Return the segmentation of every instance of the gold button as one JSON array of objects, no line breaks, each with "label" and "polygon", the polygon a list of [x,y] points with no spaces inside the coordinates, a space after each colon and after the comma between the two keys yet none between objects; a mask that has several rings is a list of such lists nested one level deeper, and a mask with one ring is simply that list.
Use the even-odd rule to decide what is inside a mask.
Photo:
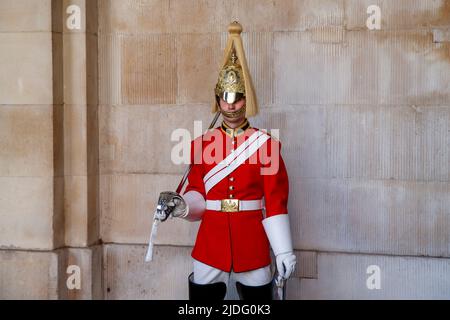
[{"label": "gold button", "polygon": [[229,179],[230,181],[234,181],[234,177],[230,177]]},{"label": "gold button", "polygon": [[234,187],[233,186],[229,186],[229,190],[234,190]]},{"label": "gold button", "polygon": [[232,198],[234,197],[231,193],[229,197]]}]

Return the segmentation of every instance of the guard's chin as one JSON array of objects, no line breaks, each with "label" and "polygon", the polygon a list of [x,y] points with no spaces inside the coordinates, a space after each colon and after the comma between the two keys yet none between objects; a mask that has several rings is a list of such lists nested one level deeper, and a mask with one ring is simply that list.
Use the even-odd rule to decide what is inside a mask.
[{"label": "guard's chin", "polygon": [[222,109],[220,109],[223,116],[227,118],[234,119],[240,119],[244,116],[246,111],[245,106],[243,106],[243,107],[236,111],[226,111]]}]

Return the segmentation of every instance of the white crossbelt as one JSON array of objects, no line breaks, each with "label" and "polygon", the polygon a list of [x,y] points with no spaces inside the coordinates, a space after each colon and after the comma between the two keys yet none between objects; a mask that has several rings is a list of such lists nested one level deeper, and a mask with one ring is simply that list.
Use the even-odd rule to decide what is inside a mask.
[{"label": "white crossbelt", "polygon": [[254,133],[243,143],[235,150],[223,160],[207,173],[203,179],[205,186],[205,190],[207,194],[212,188],[236,169],[254,154],[270,137],[270,136],[260,131]]},{"label": "white crossbelt", "polygon": [[[238,200],[238,203],[239,207],[238,211],[242,211],[259,210],[263,208],[263,201],[264,200],[261,199],[257,200]],[[222,201],[225,201],[223,200],[206,200],[206,209],[209,210],[218,211],[222,211]],[[228,200],[235,200],[233,199],[225,199]]]},{"label": "white crossbelt", "polygon": [[241,154],[244,151],[252,144],[264,133],[260,131],[256,131],[243,143],[236,149],[231,153],[224,159],[208,172],[204,177],[204,182],[206,182],[213,176],[222,170],[234,160],[235,160],[237,156]]}]

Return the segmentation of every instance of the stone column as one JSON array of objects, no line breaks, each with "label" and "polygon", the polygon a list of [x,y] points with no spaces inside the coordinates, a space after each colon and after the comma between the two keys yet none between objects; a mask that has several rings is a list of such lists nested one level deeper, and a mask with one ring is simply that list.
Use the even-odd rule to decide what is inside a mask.
[{"label": "stone column", "polygon": [[60,126],[54,125],[53,120],[58,118],[60,114],[55,103],[61,98],[53,87],[53,75],[55,60],[52,54],[52,4],[51,0],[37,1],[27,1],[5,0],[0,3],[0,105],[0,276],[0,298],[58,298],[58,254],[52,250],[63,245],[63,188],[64,180],[61,173],[59,146],[55,138],[61,135]]},{"label": "stone column", "polygon": [[[0,83],[0,299],[56,299],[61,298],[78,299],[101,298],[101,259],[102,255],[98,232],[98,154],[97,101],[97,1],[29,0],[6,0],[0,2]],[[72,276],[80,276],[80,287],[69,290]]]},{"label": "stone column", "polygon": [[[62,273],[60,280],[60,292],[62,298],[76,299],[97,298],[101,297],[101,247],[96,247],[99,243],[98,211],[98,169],[97,72],[97,0],[63,0],[61,4],[61,23],[57,29],[61,28],[62,48],[56,47],[54,52],[61,49],[63,57],[62,63],[63,77],[64,149],[64,244],[69,249],[64,250],[60,258]],[[69,279],[69,285],[66,279],[79,270],[82,284],[78,286]]]}]

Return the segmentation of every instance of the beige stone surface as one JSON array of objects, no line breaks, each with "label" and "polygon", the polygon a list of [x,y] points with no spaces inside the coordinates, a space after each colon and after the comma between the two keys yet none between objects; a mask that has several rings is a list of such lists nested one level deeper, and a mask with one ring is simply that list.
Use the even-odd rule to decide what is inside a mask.
[{"label": "beige stone surface", "polygon": [[87,152],[87,105],[80,105],[64,104],[64,165],[65,175],[87,175],[87,163],[88,159]]},{"label": "beige stone surface", "polygon": [[42,32],[34,33],[0,33],[0,41],[2,49],[0,55],[0,68],[2,71],[0,75],[0,101],[4,104],[42,104],[47,105],[52,104],[52,47],[51,34]]},{"label": "beige stone surface", "polygon": [[[318,268],[317,264],[318,256],[317,252],[311,251],[295,251],[296,259],[297,257],[297,262],[295,270],[291,277],[296,278],[308,278],[317,279],[318,275]],[[272,256],[273,265],[275,268],[275,260]]]},{"label": "beige stone surface", "polygon": [[58,292],[58,254],[54,252],[36,252],[8,250],[0,250],[0,299],[57,299],[59,295]]},{"label": "beige stone surface", "polygon": [[98,127],[97,106],[73,105],[65,105],[65,139],[64,143],[65,151],[65,212],[66,244],[74,246],[83,246],[94,243],[98,238],[99,230],[98,221],[99,209],[98,148]]},{"label": "beige stone surface", "polygon": [[[137,243],[144,244],[148,243],[151,229],[153,216],[157,203],[160,192],[166,190],[174,190],[182,176],[180,175],[164,175],[130,174],[118,175],[101,175],[100,185],[101,195],[101,235],[103,242],[126,243]],[[156,243],[162,244],[183,245],[192,245],[194,242],[198,225],[197,223],[192,223],[179,219],[173,219],[161,224],[156,239]]]},{"label": "beige stone surface", "polygon": [[97,79],[97,36],[92,34],[82,33],[66,33],[62,35],[63,41],[63,48],[64,60],[63,64],[64,70],[64,103],[71,104],[83,105],[87,104],[96,105],[98,102]]},{"label": "beige stone surface", "polygon": [[450,222],[448,218],[449,196],[450,186],[448,182],[412,182],[387,180],[329,179],[296,178],[291,179],[291,195],[289,206],[292,222],[293,240],[297,249],[333,251],[379,253],[399,255],[407,255],[449,257],[448,245],[450,235],[448,231]]},{"label": "beige stone surface", "polygon": [[86,66],[86,39],[87,35],[84,33],[69,33],[63,35],[63,47],[64,59],[63,63],[64,67],[64,102],[67,104],[74,104],[83,105],[87,104],[87,92],[86,75],[87,71]]},{"label": "beige stone surface", "polygon": [[52,121],[53,127],[52,133],[53,153],[53,173],[55,177],[64,177],[64,172],[65,161],[64,152],[65,152],[64,143],[65,136],[64,135],[64,105],[54,104],[52,109],[53,109]]},{"label": "beige stone surface", "polygon": [[214,88],[217,81],[217,74],[222,58],[222,51],[220,34],[184,34],[177,37],[177,73],[179,74],[178,83],[178,95],[177,102],[180,104],[203,102],[201,103],[212,104],[214,95],[212,90],[206,90],[203,88]]},{"label": "beige stone surface", "polygon": [[86,4],[85,3],[86,9],[86,33],[91,34],[95,34],[95,36],[98,32],[98,17],[99,13],[98,8],[98,0],[89,0],[87,1],[85,0]]},{"label": "beige stone surface", "polygon": [[10,32],[47,31],[47,32],[51,31],[51,18],[52,0],[46,0],[39,1],[31,0],[2,0],[0,3],[0,32]]},{"label": "beige stone surface", "polygon": [[190,252],[190,248],[185,247],[155,246],[154,258],[152,262],[144,262],[146,247],[141,245],[104,245],[104,258],[105,269],[103,274],[104,280],[105,299],[178,299],[188,299],[188,285],[187,278],[190,273],[192,268],[189,256]]},{"label": "beige stone surface", "polygon": [[87,176],[66,176],[64,182],[64,195],[65,229],[65,241],[66,245],[75,246],[86,246],[88,243],[88,211],[87,196],[88,198]]},{"label": "beige stone surface", "polygon": [[[86,9],[87,5],[91,0],[58,0],[62,2],[62,7],[63,25],[63,29],[62,29],[64,33],[78,33],[82,34],[86,33],[86,29],[87,19],[86,15],[87,13]],[[66,22],[69,18],[77,16],[76,15],[75,11],[69,10],[73,6],[77,6],[80,11],[80,28],[69,29]],[[90,2],[96,3],[95,0]]]},{"label": "beige stone surface", "polygon": [[[450,4],[448,0],[380,0],[382,30],[370,31],[365,27],[370,0],[200,0],[169,1],[157,0],[3,0],[0,4],[0,137],[0,298],[89,299],[171,299],[187,297],[187,276],[191,270],[190,253],[199,224],[176,219],[161,224],[156,241],[154,262],[143,262],[158,193],[176,188],[185,167],[171,162],[172,132],[178,128],[187,129],[193,138],[194,120],[202,120],[204,130],[211,120],[210,101],[228,25],[233,19],[242,22],[245,49],[262,112],[251,124],[259,128],[279,129],[290,180],[289,212],[299,267],[288,284],[288,297],[313,299],[344,298],[386,299],[410,299],[448,298],[450,177],[450,61],[448,35]],[[82,272],[82,290],[69,292],[65,286],[67,265],[78,264]],[[382,289],[367,290],[367,266],[373,264],[381,266]],[[67,7],[71,3],[81,7],[81,30],[66,29]],[[236,298],[235,290],[227,298]]]},{"label": "beige stone surface", "polygon": [[86,82],[86,95],[87,105],[97,106],[99,102],[98,77],[98,66],[99,62],[98,51],[98,38],[97,34],[90,34],[88,33],[86,37],[86,77],[87,75]]},{"label": "beige stone surface", "polygon": [[98,40],[98,96],[100,105],[113,105],[120,104],[121,100],[121,87],[122,77],[121,70],[122,58],[120,49],[123,36],[121,35],[115,35],[99,33]]},{"label": "beige stone surface", "polygon": [[290,193],[289,210],[292,215],[294,238],[297,249],[335,251],[370,252],[406,255],[448,256],[448,224],[449,160],[449,136],[450,109],[446,107],[418,106],[414,107],[364,106],[314,106],[267,107],[254,123],[259,128],[279,128],[282,144],[282,154],[286,163],[290,180]]},{"label": "beige stone surface", "polygon": [[39,106],[25,105],[3,105],[0,109],[0,176],[9,176],[13,177],[28,176],[51,176],[53,173],[53,157],[52,106],[46,105]]},{"label": "beige stone surface", "polygon": [[[54,20],[53,31],[57,32],[70,33],[77,33],[96,34],[98,30],[98,5],[97,0],[54,0],[52,1]],[[67,21],[71,16],[73,11],[71,9],[67,14],[67,9],[72,5],[77,5],[80,9],[81,17],[80,29],[69,29],[67,26]]]},{"label": "beige stone surface", "polygon": [[[146,106],[107,106],[101,105],[99,111],[99,131],[100,137],[99,162],[101,174],[120,173],[166,173],[182,175],[186,166],[177,164],[171,160],[172,148],[179,145],[181,141],[187,141],[204,132],[209,126],[214,116],[211,112],[211,104],[189,104],[181,106],[166,106],[162,105]],[[172,135],[177,128],[190,133],[184,139],[175,134],[172,142]],[[194,130],[194,121],[202,121],[201,126],[202,130]],[[220,125],[219,121],[216,126]]]},{"label": "beige stone surface", "polygon": [[214,86],[216,79],[215,73],[217,72],[221,58],[221,40],[219,34],[205,35],[167,35],[137,34],[133,35],[121,34],[99,34],[99,78],[101,84],[99,88],[99,98],[101,104],[117,104],[134,105],[153,104],[198,103],[212,103],[211,90],[203,90],[200,85],[209,82],[210,86]]},{"label": "beige stone surface", "polygon": [[[69,248],[59,249],[51,252],[45,251],[32,251],[0,250],[0,299],[68,299],[72,300],[103,299],[102,278],[102,264],[103,250],[100,245],[88,248]],[[80,288],[69,288],[68,281],[73,285],[73,278],[78,274],[80,278]],[[76,273],[68,267],[79,268]]]},{"label": "beige stone surface", "polygon": [[52,249],[63,247],[65,244],[65,213],[64,193],[65,177],[54,177],[53,182],[53,212],[52,227],[53,245]]},{"label": "beige stone surface", "polygon": [[[99,235],[98,165],[98,115],[97,66],[98,62],[97,51],[96,21],[97,21],[96,1],[86,2],[82,0],[78,1],[66,0],[59,4],[63,20],[63,32],[62,41],[64,85],[64,160],[65,182],[65,241],[68,246],[85,246],[97,242]],[[81,29],[67,29],[66,20],[69,15],[66,11],[72,4],[80,8],[81,20]]]},{"label": "beige stone surface", "polygon": [[100,177],[97,175],[89,175],[87,178],[87,201],[88,217],[87,234],[87,241],[89,245],[92,245],[98,243],[100,239]]},{"label": "beige stone surface", "polygon": [[450,181],[450,131],[450,108],[446,106],[395,106],[357,105],[353,106],[343,105],[324,106],[318,105],[293,105],[276,107],[264,108],[258,117],[250,120],[253,126],[269,130],[278,129],[282,148],[282,154],[293,180],[304,178],[346,178],[418,181]]},{"label": "beige stone surface", "polygon": [[53,105],[60,105],[64,104],[64,90],[65,92],[64,83],[64,56],[63,37],[63,33],[53,32],[52,35],[52,85]]},{"label": "beige stone surface", "polygon": [[[59,291],[60,299],[76,300],[103,299],[102,276],[102,269],[103,249],[101,245],[87,248],[67,248],[58,250],[59,254]],[[80,287],[73,287],[76,283],[73,278],[79,275]]]},{"label": "beige stone surface", "polygon": [[53,177],[0,177],[0,244],[1,248],[49,249],[53,249],[53,217],[54,211],[53,186],[54,184]]},{"label": "beige stone surface", "polygon": [[121,68],[121,89],[122,103],[134,105],[151,104],[172,104],[176,102],[177,84],[176,54],[175,37],[170,34],[164,34],[150,35],[137,34],[131,35],[123,36],[121,43],[120,52],[122,61]]},{"label": "beige stone surface", "polygon": [[[244,43],[245,52],[250,72],[257,97],[257,99],[259,106],[269,105],[273,104],[274,86],[274,74],[276,71],[274,68],[275,49],[274,44],[274,32],[249,32],[241,35]],[[224,48],[226,44],[227,35],[223,33],[222,36],[222,44],[221,48]],[[215,74],[217,75],[217,70]]]},{"label": "beige stone surface", "polygon": [[[187,277],[192,271],[191,247],[164,246],[158,245],[154,247],[154,256],[152,262],[143,262],[146,251],[146,246],[109,244],[104,246],[104,263],[105,267],[104,280],[105,299],[188,299],[188,286]],[[296,252],[298,260],[296,272],[288,283],[288,290],[295,288],[298,281],[305,281],[318,278],[317,263],[318,254],[314,252],[303,251]],[[235,280],[232,276],[229,283],[229,290],[225,300],[237,300],[238,296],[235,287]],[[297,291],[289,293],[289,296],[298,295]]]},{"label": "beige stone surface", "polygon": [[97,176],[66,176],[64,182],[64,204],[65,242],[66,246],[84,247],[94,243],[99,239],[99,217],[98,182]]},{"label": "beige stone surface", "polygon": [[58,33],[61,37],[63,31],[66,15],[65,11],[63,11],[63,0],[52,0],[51,3],[51,30],[54,34]]},{"label": "beige stone surface", "polygon": [[103,33],[116,32],[123,32],[134,33],[138,32],[153,33],[202,33],[223,32],[231,21],[237,20],[241,22],[246,30],[254,32],[269,31],[285,31],[302,30],[320,25],[335,25],[343,23],[344,11],[344,0],[311,1],[283,0],[272,1],[268,0],[249,0],[245,1],[235,0],[218,0],[202,1],[192,0],[173,3],[161,0],[146,1],[134,0],[129,1],[113,0],[99,0],[99,31]]},{"label": "beige stone surface", "polygon": [[[292,278],[287,285],[287,299],[294,299],[421,299],[448,299],[448,292],[450,285],[448,275],[450,264],[449,259],[441,258],[406,257],[374,255],[346,254],[333,253],[318,253],[318,279],[312,279]],[[378,266],[380,273],[380,289],[368,289],[366,281],[373,275],[373,271],[368,270],[368,266]]]},{"label": "beige stone surface", "polygon": [[397,0],[395,1],[383,0],[375,2],[370,0],[344,0],[346,27],[348,29],[366,29],[366,21],[369,16],[366,12],[369,5],[379,5],[381,12],[381,26],[382,30],[419,29],[428,29],[434,26],[448,26],[450,14],[450,3],[446,0],[439,0],[435,1],[429,0]]},{"label": "beige stone surface", "polygon": [[440,43],[446,43],[450,42],[450,27],[446,27],[448,28],[433,28],[432,33],[433,31],[433,42]]},{"label": "beige stone surface", "polygon": [[[111,32],[112,30],[123,31],[128,31],[132,28],[135,30],[143,25],[147,25],[147,29],[154,30],[161,26],[165,27],[167,24],[163,12],[168,12],[169,2],[162,0],[144,2],[132,1],[122,1],[98,0],[99,16],[99,32]],[[133,27],[128,26],[130,23]]]},{"label": "beige stone surface", "polygon": [[[433,43],[432,34],[422,31],[399,31],[372,33],[368,31],[355,31],[347,32],[341,37],[327,35],[331,30],[325,27],[323,30],[298,33],[278,33],[274,35],[275,57],[274,68],[275,104],[369,104],[392,105],[404,104],[415,105],[444,105],[449,101],[450,65],[448,45]],[[317,42],[315,37],[326,40]],[[315,31],[323,34],[314,36]]]},{"label": "beige stone surface", "polygon": [[86,108],[86,135],[90,138],[86,140],[87,156],[87,175],[98,175],[100,171],[99,170],[99,105],[87,105]]}]

